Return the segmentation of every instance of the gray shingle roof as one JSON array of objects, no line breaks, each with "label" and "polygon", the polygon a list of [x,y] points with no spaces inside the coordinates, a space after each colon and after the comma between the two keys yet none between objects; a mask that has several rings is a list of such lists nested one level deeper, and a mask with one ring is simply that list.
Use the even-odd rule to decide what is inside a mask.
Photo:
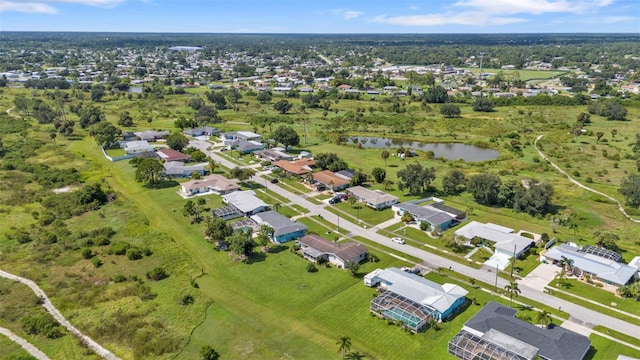
[{"label": "gray shingle roof", "polygon": [[581,360],[589,350],[591,343],[589,338],[558,326],[554,326],[544,329],[514,317],[516,310],[491,301],[464,325],[467,327],[484,334],[493,329],[539,349],[538,354],[546,359],[561,360]]},{"label": "gray shingle roof", "polygon": [[274,230],[274,236],[279,236],[305,229],[307,229],[306,225],[291,220],[287,217],[280,214],[273,210],[260,213],[252,216],[251,218],[260,224],[265,223],[272,227]]}]

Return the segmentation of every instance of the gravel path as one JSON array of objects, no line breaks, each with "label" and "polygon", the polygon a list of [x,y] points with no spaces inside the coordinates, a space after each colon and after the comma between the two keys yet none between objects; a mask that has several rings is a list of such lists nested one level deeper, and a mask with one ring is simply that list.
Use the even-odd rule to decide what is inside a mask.
[{"label": "gravel path", "polygon": [[40,360],[51,360],[45,354],[32,344],[17,335],[8,329],[0,327],[0,334],[4,335],[14,342],[21,346],[25,350],[32,356]]},{"label": "gravel path", "polygon": [[56,320],[70,331],[74,335],[80,339],[83,344],[103,358],[109,360],[120,360],[119,358],[90,338],[82,333],[69,322],[53,305],[44,291],[38,287],[36,283],[31,280],[14,275],[1,270],[0,271],[0,276],[26,285],[32,289],[43,301],[42,305]]},{"label": "gravel path", "polygon": [[566,176],[569,181],[582,188],[602,196],[616,203],[619,209],[624,215],[629,220],[636,223],[640,223],[639,219],[632,218],[625,210],[621,203],[616,199],[611,196],[599,191],[586,186],[582,184],[573,178],[566,172],[554,163],[547,158],[537,146],[538,141],[545,135],[539,135],[534,142],[534,146],[539,155],[559,172],[565,176]]}]

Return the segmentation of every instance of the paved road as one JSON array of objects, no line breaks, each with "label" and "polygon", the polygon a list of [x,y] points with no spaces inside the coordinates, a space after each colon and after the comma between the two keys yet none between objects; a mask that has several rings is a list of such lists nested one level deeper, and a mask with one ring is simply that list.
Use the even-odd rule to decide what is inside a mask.
[{"label": "paved road", "polygon": [[74,335],[79,338],[81,342],[97,354],[107,360],[120,360],[119,358],[90,338],[82,333],[76,328],[55,308],[46,294],[43,290],[39,288],[37,284],[31,280],[14,275],[4,271],[0,270],[0,276],[5,278],[25,284],[33,290],[43,301],[43,306],[54,318]]},{"label": "paved road", "polygon": [[4,335],[14,342],[21,346],[25,350],[32,356],[39,360],[50,360],[45,354],[36,347],[24,339],[20,337],[8,329],[0,327],[0,334]]},{"label": "paved road", "polygon": [[[417,247],[399,244],[392,242],[386,237],[377,233],[375,228],[367,229],[348,221],[325,209],[329,205],[311,203],[301,196],[290,192],[276,184],[271,184],[259,175],[255,175],[253,179],[256,183],[263,184],[272,190],[285,197],[292,203],[309,209],[309,215],[320,215],[336,225],[339,220],[339,226],[342,232],[354,236],[361,236],[382,245],[423,260],[431,269],[444,268],[451,268],[464,277],[473,278],[489,284],[496,284],[496,274],[495,269],[484,267],[479,270],[439,256]],[[519,286],[522,296],[554,308],[558,308],[571,315],[571,320],[585,326],[602,325],[617,331],[640,339],[640,326],[635,325],[580,306],[539,291],[523,282],[519,282]],[[216,161],[227,167],[232,168],[236,165],[212,152],[205,151]],[[194,141],[190,144],[204,151],[211,145],[200,141]],[[497,277],[497,285],[500,290],[508,284],[507,280]]]}]

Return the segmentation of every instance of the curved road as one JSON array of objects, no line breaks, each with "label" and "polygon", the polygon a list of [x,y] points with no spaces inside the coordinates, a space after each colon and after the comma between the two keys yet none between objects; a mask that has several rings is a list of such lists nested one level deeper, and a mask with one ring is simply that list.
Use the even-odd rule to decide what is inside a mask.
[{"label": "curved road", "polygon": [[[377,233],[375,227],[366,229],[349,221],[342,217],[339,221],[341,229],[350,236],[361,236],[382,245],[423,260],[432,269],[451,267],[454,271],[465,277],[474,278],[489,284],[496,284],[500,290],[508,284],[508,280],[496,276],[495,269],[484,267],[480,269],[473,268],[449,259],[443,258],[424,249],[408,245],[402,245],[392,242],[386,237]],[[640,326],[594,311],[542,292],[521,282],[519,286],[522,296],[546,305],[557,308],[571,315],[571,321],[587,326],[600,325],[640,339]],[[281,195],[287,198],[293,203],[308,209],[310,215],[321,215],[327,220],[336,224],[339,216],[325,209],[326,204],[319,205],[310,202],[301,196],[290,192],[276,184],[272,184],[256,174],[253,179],[257,184],[262,184]],[[210,144],[204,141],[193,141],[189,144],[201,150],[226,167],[233,168],[237,165],[219,156],[214,152],[208,150]]]},{"label": "curved road", "polygon": [[21,346],[25,350],[32,356],[39,360],[50,360],[45,354],[36,347],[24,339],[20,337],[8,329],[0,327],[0,334],[4,335],[14,342]]},{"label": "curved road", "polygon": [[82,333],[69,322],[53,305],[44,291],[38,287],[36,283],[31,280],[14,275],[4,271],[0,270],[0,276],[26,285],[32,289],[43,301],[43,306],[56,320],[70,331],[74,335],[80,339],[83,344],[103,358],[109,360],[120,360],[119,358],[90,338]]},{"label": "curved road", "polygon": [[538,141],[545,135],[543,134],[538,136],[534,142],[534,147],[535,149],[541,157],[559,172],[565,176],[569,181],[582,188],[602,196],[616,203],[619,209],[627,219],[636,223],[640,223],[640,220],[632,218],[625,210],[620,202],[616,199],[609,195],[599,191],[586,186],[582,184],[573,178],[566,172],[557,165],[548,159],[537,146]]}]

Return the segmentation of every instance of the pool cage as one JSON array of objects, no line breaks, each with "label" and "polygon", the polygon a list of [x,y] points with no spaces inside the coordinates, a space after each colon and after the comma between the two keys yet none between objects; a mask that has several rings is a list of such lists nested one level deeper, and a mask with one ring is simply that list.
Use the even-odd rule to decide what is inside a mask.
[{"label": "pool cage", "polygon": [[397,321],[402,321],[407,328],[416,333],[422,331],[428,327],[430,320],[437,320],[437,315],[435,311],[426,306],[406,298],[391,291],[386,291],[371,301],[370,310],[381,317]]},{"label": "pool cage", "polygon": [[448,353],[455,356],[459,359],[464,360],[530,360],[503,347],[492,343],[480,337],[466,331],[462,331],[448,342]]}]

